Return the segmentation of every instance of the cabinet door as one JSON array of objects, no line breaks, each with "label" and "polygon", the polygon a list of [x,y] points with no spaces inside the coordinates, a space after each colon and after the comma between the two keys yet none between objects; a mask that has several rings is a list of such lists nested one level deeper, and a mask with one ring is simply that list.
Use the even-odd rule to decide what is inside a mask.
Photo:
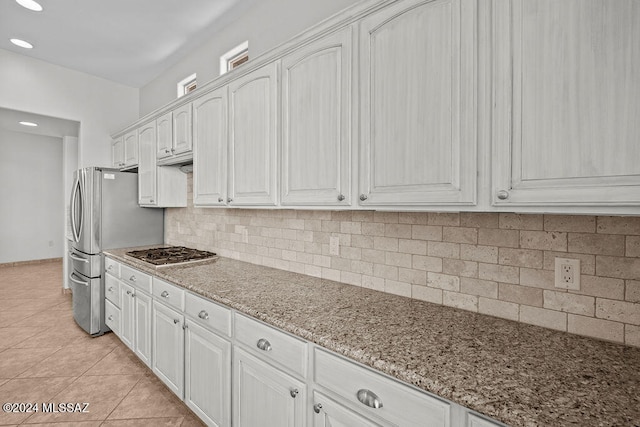
[{"label": "cabinet door", "polygon": [[276,205],[276,158],[277,124],[277,64],[269,64],[231,82],[229,87],[230,105],[230,174],[229,191],[230,205]]},{"label": "cabinet door", "polygon": [[124,135],[124,162],[126,167],[133,166],[138,164],[138,131],[137,129]]},{"label": "cabinet door", "polygon": [[151,325],[152,317],[151,313],[152,307],[151,297],[141,292],[136,292],[134,300],[135,309],[134,312],[135,321],[134,332],[134,345],[133,350],[138,356],[147,366],[151,366]]},{"label": "cabinet door", "polygon": [[154,206],[157,202],[156,194],[157,188],[156,143],[156,122],[154,121],[144,126],[139,129],[139,159],[138,174],[139,192],[139,205]]},{"label": "cabinet door", "polygon": [[173,126],[172,113],[170,112],[159,117],[156,121],[157,129],[157,159],[169,157],[172,155],[173,141]]},{"label": "cabinet door", "polygon": [[135,306],[134,302],[135,292],[134,288],[125,283],[121,282],[120,285],[120,297],[121,311],[120,315],[121,319],[120,328],[120,334],[119,336],[122,342],[130,348],[133,349],[135,321],[134,314]]},{"label": "cabinet door", "polygon": [[234,426],[239,427],[271,426],[286,427],[304,427],[306,416],[305,410],[306,402],[305,384],[252,356],[240,349],[234,347],[234,395],[233,412]]},{"label": "cabinet door", "polygon": [[492,200],[494,205],[545,206],[640,206],[640,119],[640,80],[637,75],[640,68],[640,4],[634,0],[594,0],[590,1],[572,0],[553,2],[546,0],[514,0],[494,2],[494,108],[492,160],[493,164]]},{"label": "cabinet door", "polygon": [[231,425],[231,346],[230,342],[190,321],[186,321],[185,336],[185,402],[194,412],[210,426],[221,427]]},{"label": "cabinet door", "polygon": [[361,416],[355,412],[325,396],[322,393],[314,392],[313,407],[314,412],[313,423],[313,427],[380,427],[380,424],[375,423]]},{"label": "cabinet door", "polygon": [[191,104],[187,104],[178,108],[173,111],[173,141],[172,154],[179,154],[192,151],[192,117]]},{"label": "cabinet door", "polygon": [[283,117],[282,140],[282,205],[351,205],[351,75],[352,29],[349,27],[301,48],[282,60],[282,109]]},{"label": "cabinet door", "polygon": [[476,135],[476,76],[474,54],[476,27],[476,2],[459,0],[405,0],[396,3],[363,19],[360,26],[361,154],[360,200],[362,205],[395,206],[471,205],[476,203],[477,146]]},{"label": "cabinet door", "polygon": [[154,300],[153,305],[152,363],[153,371],[178,397],[183,398],[184,384],[184,332],[183,328],[184,316],[180,313],[163,305]]},{"label": "cabinet door", "polygon": [[112,168],[120,168],[124,166],[124,141],[122,136],[112,141]]},{"label": "cabinet door", "polygon": [[227,165],[227,86],[216,90],[193,102],[194,155],[193,192],[194,205],[198,206],[219,205],[226,205]]}]

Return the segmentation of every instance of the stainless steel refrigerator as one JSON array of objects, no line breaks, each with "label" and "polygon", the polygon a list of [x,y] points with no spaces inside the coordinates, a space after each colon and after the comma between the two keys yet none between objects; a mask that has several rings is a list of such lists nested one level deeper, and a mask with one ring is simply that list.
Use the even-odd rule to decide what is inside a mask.
[{"label": "stainless steel refrigerator", "polygon": [[109,330],[104,321],[104,257],[102,250],[139,246],[162,244],[164,236],[164,209],[142,208],[138,206],[138,174],[97,167],[90,167],[75,171],[71,195],[70,210],[70,220],[72,236],[71,248],[69,254],[73,266],[68,278],[72,294],[74,317],[79,326],[92,335],[98,336]]}]

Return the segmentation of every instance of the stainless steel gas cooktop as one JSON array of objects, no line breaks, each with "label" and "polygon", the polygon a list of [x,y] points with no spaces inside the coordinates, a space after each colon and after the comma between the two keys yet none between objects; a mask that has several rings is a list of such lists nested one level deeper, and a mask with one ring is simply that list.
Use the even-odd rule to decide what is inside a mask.
[{"label": "stainless steel gas cooktop", "polygon": [[167,266],[174,266],[189,263],[189,264],[202,261],[206,261],[216,258],[216,253],[189,248],[181,246],[174,246],[170,247],[162,247],[131,251],[125,255],[158,267]]}]

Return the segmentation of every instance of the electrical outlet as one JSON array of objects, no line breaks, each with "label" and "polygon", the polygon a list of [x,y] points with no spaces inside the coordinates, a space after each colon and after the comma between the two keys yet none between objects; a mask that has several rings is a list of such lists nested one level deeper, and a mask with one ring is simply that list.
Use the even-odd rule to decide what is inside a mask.
[{"label": "electrical outlet", "polygon": [[558,288],[572,290],[580,290],[580,260],[578,259],[555,258],[555,287]]},{"label": "electrical outlet", "polygon": [[332,255],[339,256],[339,249],[340,245],[339,243],[340,241],[338,236],[331,236],[330,239],[330,245],[329,249],[330,255]]}]

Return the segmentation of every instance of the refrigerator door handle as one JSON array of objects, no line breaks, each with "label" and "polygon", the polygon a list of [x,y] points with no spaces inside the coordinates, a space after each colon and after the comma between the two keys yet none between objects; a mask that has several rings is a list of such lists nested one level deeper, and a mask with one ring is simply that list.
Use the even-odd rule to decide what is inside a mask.
[{"label": "refrigerator door handle", "polygon": [[74,276],[75,276],[75,273],[72,272],[69,276],[69,278],[72,282],[82,285],[89,287],[89,282],[76,279]]},{"label": "refrigerator door handle", "polygon": [[74,241],[77,243],[79,240],[75,214],[76,210],[76,198],[79,191],[79,174],[73,185],[72,195],[70,205],[70,216],[72,232]]},{"label": "refrigerator door handle", "polygon": [[86,179],[86,169],[82,169],[82,174],[79,178],[78,192],[79,196],[80,206],[78,211],[80,216],[79,220],[77,236],[78,242],[82,236],[83,227],[84,219],[85,202],[86,202],[85,198],[86,192],[85,193]]},{"label": "refrigerator door handle", "polygon": [[89,262],[87,259],[75,256],[73,252],[69,252],[69,257],[73,260],[81,262],[87,263]]}]

